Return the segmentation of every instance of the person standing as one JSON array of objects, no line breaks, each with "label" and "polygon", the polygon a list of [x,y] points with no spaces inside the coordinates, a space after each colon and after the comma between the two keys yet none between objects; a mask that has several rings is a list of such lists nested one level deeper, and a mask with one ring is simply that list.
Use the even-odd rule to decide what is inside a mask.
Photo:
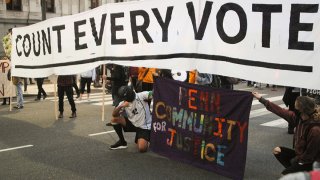
[{"label": "person standing", "polygon": [[84,93],[85,87],[86,85],[87,89],[87,99],[89,100],[90,95],[91,91],[91,84],[93,80],[94,82],[96,75],[95,69],[93,69],[88,71],[87,71],[80,74],[81,81],[80,86],[81,84],[80,91],[80,100],[81,100]]},{"label": "person standing", "polygon": [[75,103],[73,97],[73,91],[72,87],[73,83],[73,76],[75,75],[59,75],[58,77],[57,84],[58,88],[59,106],[59,110],[60,114],[59,114],[58,118],[63,118],[64,106],[64,93],[66,93],[67,98],[71,107],[72,114],[71,114],[70,118],[74,118],[77,116],[76,112],[76,108]]},{"label": "person standing", "polygon": [[37,83],[38,92],[37,97],[35,100],[35,101],[39,101],[41,98],[41,93],[43,96],[43,100],[46,99],[47,95],[45,91],[42,86],[43,86],[44,78],[37,78],[35,79]]},{"label": "person standing", "polygon": [[138,79],[139,69],[138,67],[129,67],[129,81],[131,82],[131,86],[133,86],[135,91],[137,91],[137,83]]},{"label": "person standing", "polygon": [[111,69],[111,77],[106,77],[106,79],[111,81],[112,83],[112,92],[113,106],[118,106],[119,102],[122,101],[119,97],[118,95],[118,91],[120,87],[126,85],[126,78],[125,71],[123,66],[114,64]]},{"label": "person standing", "polygon": [[23,84],[23,78],[17,77],[13,77],[12,76],[13,80],[12,79],[13,83],[16,87],[16,91],[17,105],[13,108],[19,109],[23,109],[24,105],[23,92],[22,88]]},{"label": "person standing", "polygon": [[80,96],[80,91],[77,84],[77,77],[75,74],[73,77],[73,85],[72,85],[75,90],[77,95],[76,98],[78,99]]},{"label": "person standing", "polygon": [[212,81],[212,74],[204,73],[200,73],[197,71],[196,70],[195,83],[201,85],[210,86],[210,85]]},{"label": "person standing", "polygon": [[153,89],[153,84],[154,82],[153,77],[156,72],[156,68],[145,68],[143,67],[141,68],[139,73],[143,74],[142,77],[142,91],[152,91]]}]

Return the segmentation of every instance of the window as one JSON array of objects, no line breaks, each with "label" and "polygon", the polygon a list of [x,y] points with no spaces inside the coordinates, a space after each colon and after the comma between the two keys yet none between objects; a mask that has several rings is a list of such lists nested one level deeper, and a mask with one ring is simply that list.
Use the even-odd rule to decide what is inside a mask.
[{"label": "window", "polygon": [[6,6],[7,10],[9,10],[22,11],[22,5],[21,0],[6,0],[5,3],[6,1]]},{"label": "window", "polygon": [[53,0],[46,0],[46,4],[47,12],[55,13],[53,12],[55,12],[55,8],[54,4],[55,6],[55,1]]},{"label": "window", "polygon": [[93,9],[99,6],[99,0],[91,0],[91,9]]}]

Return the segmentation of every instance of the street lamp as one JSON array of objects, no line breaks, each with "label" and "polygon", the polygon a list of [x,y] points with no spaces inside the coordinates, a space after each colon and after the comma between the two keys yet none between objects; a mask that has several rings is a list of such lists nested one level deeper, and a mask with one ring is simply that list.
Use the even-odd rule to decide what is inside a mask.
[{"label": "street lamp", "polygon": [[46,0],[41,0],[41,8],[42,16],[42,20],[46,20],[46,12],[47,8],[46,7]]}]

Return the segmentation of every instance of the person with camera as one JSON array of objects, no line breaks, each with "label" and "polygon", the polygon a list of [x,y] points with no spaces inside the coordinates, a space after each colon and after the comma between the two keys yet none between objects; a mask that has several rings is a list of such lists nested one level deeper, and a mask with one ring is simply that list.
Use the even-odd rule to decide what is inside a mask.
[{"label": "person with camera", "polygon": [[116,132],[119,137],[119,141],[109,147],[113,150],[116,149],[122,149],[127,148],[127,143],[124,138],[123,134],[122,129],[123,128],[125,132],[136,132],[135,141],[137,145],[138,151],[142,153],[147,151],[150,139],[151,127],[151,120],[152,120],[149,106],[147,101],[152,99],[152,91],[144,91],[136,94],[131,86],[123,86],[119,88],[118,95],[123,101],[119,103],[119,105],[113,110],[111,122]]},{"label": "person with camera", "polygon": [[300,96],[296,98],[295,103],[295,108],[297,112],[285,109],[265,99],[257,92],[252,92],[253,96],[266,106],[266,108],[270,111],[286,120],[287,122],[296,128],[294,135],[294,149],[283,147],[278,147],[274,148],[273,153],[276,158],[285,168],[282,172],[283,175],[302,171],[312,171],[312,164],[315,162],[320,162],[320,110],[316,105],[314,100],[306,96]]}]

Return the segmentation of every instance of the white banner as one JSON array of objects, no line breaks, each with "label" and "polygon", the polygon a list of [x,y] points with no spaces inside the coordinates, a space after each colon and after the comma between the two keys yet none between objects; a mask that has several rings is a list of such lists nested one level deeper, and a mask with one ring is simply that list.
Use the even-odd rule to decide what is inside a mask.
[{"label": "white banner", "polygon": [[43,77],[51,75],[75,74],[89,70],[101,64],[108,63],[113,63],[131,66],[139,66],[186,70],[197,69],[201,72],[223,75],[265,83],[315,89],[320,89],[319,34],[320,36],[319,0],[270,0],[266,1],[256,0],[151,0],[147,1],[107,4],[92,10],[75,15],[55,18],[26,27],[13,29],[12,61],[14,65],[13,75],[25,77]]}]

